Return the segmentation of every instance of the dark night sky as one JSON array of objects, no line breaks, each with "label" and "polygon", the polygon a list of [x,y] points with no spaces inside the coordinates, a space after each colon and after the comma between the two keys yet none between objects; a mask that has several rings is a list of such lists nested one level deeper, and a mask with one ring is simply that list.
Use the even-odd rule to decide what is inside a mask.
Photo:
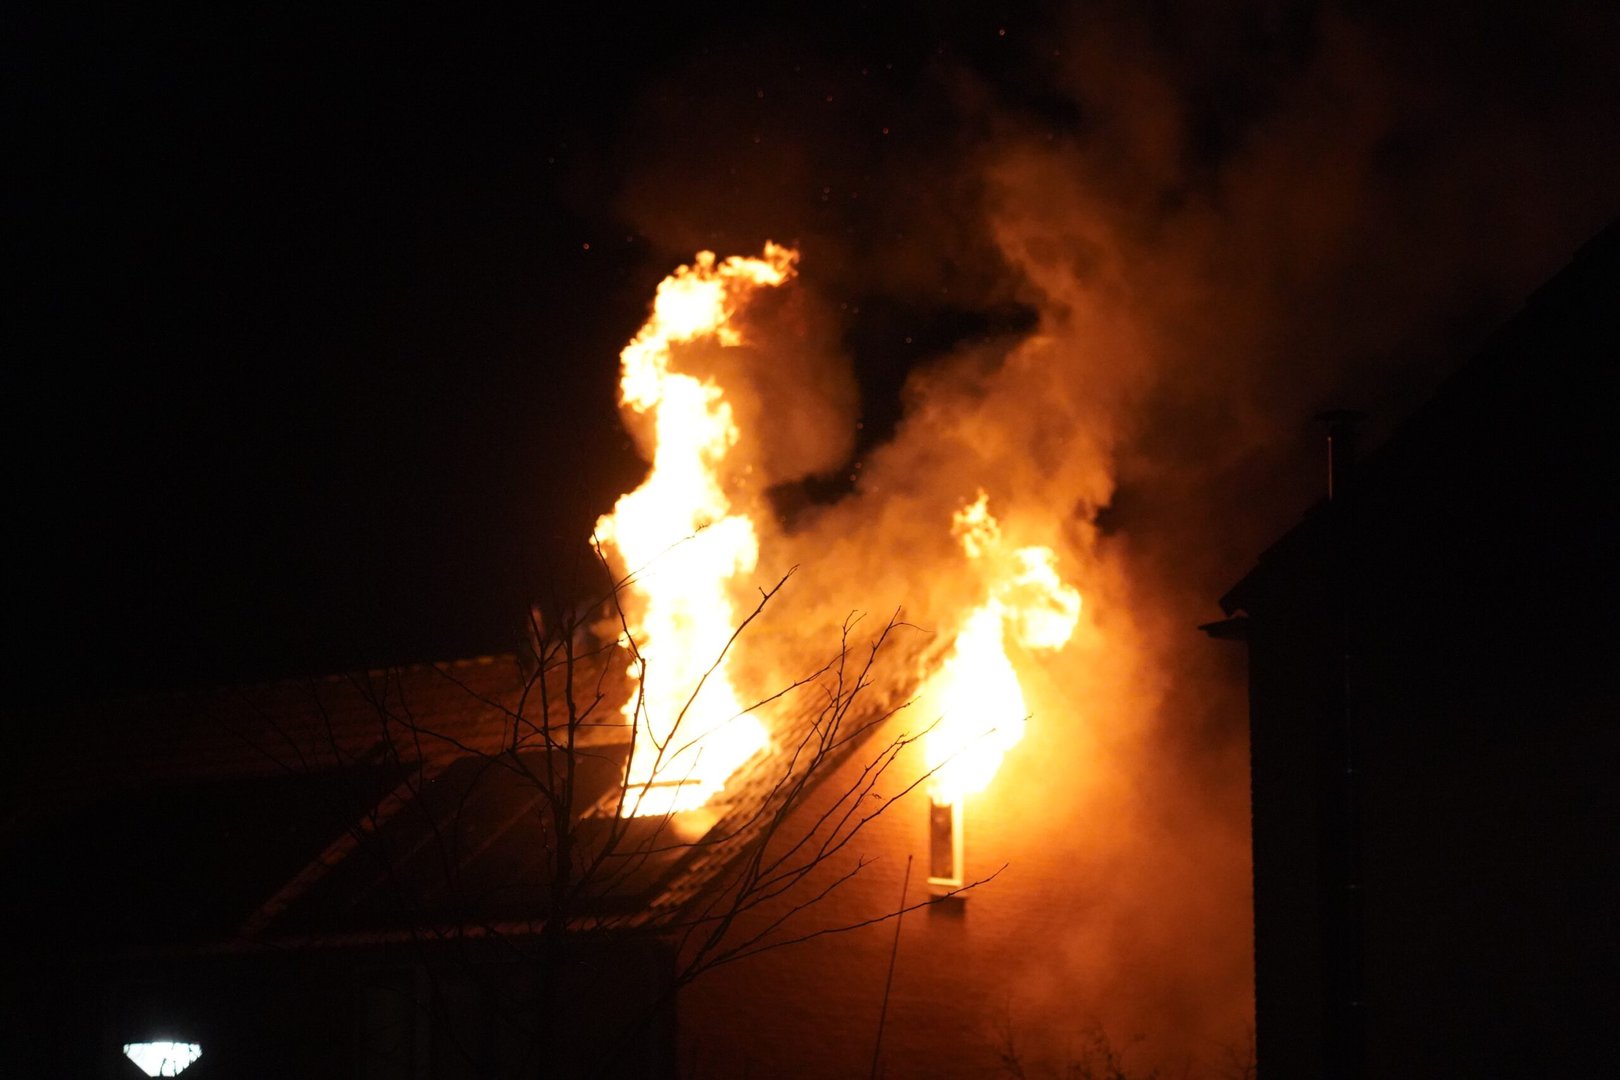
[{"label": "dark night sky", "polygon": [[[1054,11],[915,4],[780,16],[706,7],[635,14],[604,4],[516,21],[269,5],[251,13],[46,5],[5,15],[12,238],[5,375],[11,500],[6,598],[8,695],[26,699],[336,670],[364,664],[470,654],[508,646],[528,597],[563,590],[589,524],[639,473],[614,411],[616,351],[638,325],[656,280],[700,245],[747,252],[767,237],[801,243],[851,313],[841,332],[862,384],[868,444],[893,426],[903,373],[958,341],[1027,318],[1012,295],[978,279],[984,238],[956,226],[961,180],[929,166],[994,135],[994,115],[1070,138],[1088,129],[1051,44],[1066,40]],[[1271,5],[1203,42],[1184,25],[1148,28],[1165,53],[1180,58],[1191,110],[1190,174],[1227,154],[1248,119],[1272,109],[1266,72],[1310,62],[1315,5]],[[1453,86],[1508,84],[1552,116],[1588,108],[1591,63],[1566,72],[1559,37],[1476,19]],[[915,245],[917,231],[966,236],[955,249],[915,265],[891,253]],[[1550,233],[1533,275],[1603,222],[1588,212],[1583,226]],[[1447,25],[1414,19],[1395,34],[1418,50],[1447,42]],[[700,193],[689,212],[662,212],[668,193]]]},{"label": "dark night sky", "polygon": [[115,686],[313,671],[368,662],[504,647],[529,593],[548,584],[538,570],[635,476],[636,462],[615,430],[614,361],[669,260],[615,215],[613,185],[622,168],[615,124],[662,62],[684,55],[714,20],[659,17],[628,33],[620,13],[518,24],[294,13],[279,5],[251,14],[39,13],[9,45],[29,99],[20,112],[34,153],[24,169],[20,347],[6,398],[23,419],[12,464],[24,511],[12,519],[26,555],[9,574],[22,678],[37,685],[84,677]]}]

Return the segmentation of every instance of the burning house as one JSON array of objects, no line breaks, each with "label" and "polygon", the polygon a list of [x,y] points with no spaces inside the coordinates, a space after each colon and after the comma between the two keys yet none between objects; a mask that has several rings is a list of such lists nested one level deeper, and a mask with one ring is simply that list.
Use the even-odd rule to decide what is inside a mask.
[{"label": "burning house", "polygon": [[[623,411],[651,469],[594,528],[605,592],[571,621],[532,620],[530,648],[514,655],[126,702],[58,714],[7,810],[4,913],[21,934],[4,978],[4,1042],[35,1075],[343,1076],[1012,1075],[1245,1065],[1249,938],[1234,922],[1230,876],[1247,874],[1245,843],[1191,769],[1176,773],[1141,727],[1165,699],[1151,627],[1131,622],[1131,589],[1087,543],[1090,517],[1044,509],[1040,470],[956,469],[950,439],[914,439],[905,452],[934,454],[929,485],[905,488],[906,467],[875,473],[863,512],[887,515],[883,550],[833,510],[795,538],[763,513],[746,407],[723,377],[750,354],[750,309],[791,288],[797,255],[773,244],[756,257],[701,256],[669,277],[621,360]],[[1250,649],[1256,986],[1260,1065],[1270,1076],[1520,1074],[1601,1054],[1599,1004],[1611,956],[1605,869],[1612,749],[1612,431],[1616,230],[1608,229],[1379,452],[1352,466],[1339,419],[1332,500],[1313,510],[1222,602]],[[1002,359],[1010,399],[1042,381],[1050,358],[1038,336]]]},{"label": "burning house", "polygon": [[[1316,493],[1308,415],[1328,402],[1403,399],[1614,212],[1617,22],[1588,3],[1417,11],[1409,5],[813,5],[444,13],[425,19],[266,5],[198,20],[34,4],[11,35],[23,109],[13,405],[6,751],[0,757],[0,910],[13,930],[0,963],[0,1072],[48,1076],[1251,1076],[1258,955],[1261,1065],[1277,1077],[1337,1069],[1489,1074],[1594,1052],[1612,896],[1590,853],[1606,851],[1612,519],[1610,232],[1453,385],[1226,596],[1252,653],[1199,634],[1219,596]],[[74,698],[182,686],[184,693],[66,705]],[[1253,838],[1246,677],[1253,658]]]},{"label": "burning house", "polygon": [[1332,495],[1270,549],[1221,602],[1231,619],[1209,629],[1248,641],[1251,699],[1258,1053],[1263,1076],[1606,1076],[1617,1064],[1611,1029],[1615,964],[1614,783],[1620,691],[1615,678],[1620,449],[1614,419],[1620,339],[1620,227],[1612,224],[1594,239],[1373,455],[1354,462],[1347,417],[1334,421]]},{"label": "burning house", "polygon": [[[685,370],[692,356],[741,345],[740,310],[792,276],[795,252],[768,244],[761,258],[700,256],[662,284],[648,322],[623,353],[623,404],[652,468],[595,529],[610,587],[589,618],[556,628],[535,621],[529,654],[123,704],[109,738],[74,746],[75,717],[54,717],[62,745],[41,756],[7,825],[9,920],[33,928],[7,976],[6,1034],[43,1073],[352,1076],[842,1074],[869,1069],[910,1076],[1016,1059],[1020,1037],[1007,992],[1065,921],[1063,858],[1050,827],[1030,827],[1052,802],[1051,784],[1073,782],[1019,753],[1033,713],[1023,683],[1077,631],[1082,604],[1054,549],[998,517],[993,493],[969,489],[933,524],[954,567],[954,604],[935,604],[930,629],[848,613],[840,625],[781,630],[764,650],[747,637],[793,572],[745,603],[761,547],[730,452],[740,434],[720,383]],[[997,888],[1015,862],[1027,876],[1021,890]]]}]

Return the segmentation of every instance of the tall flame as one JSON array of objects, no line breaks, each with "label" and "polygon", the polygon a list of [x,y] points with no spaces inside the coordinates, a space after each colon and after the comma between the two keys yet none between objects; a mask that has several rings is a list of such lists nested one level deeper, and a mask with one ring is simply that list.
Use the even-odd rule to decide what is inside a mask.
[{"label": "tall flame", "polygon": [[759,552],[753,521],[732,508],[717,471],[739,436],[731,407],[716,382],[672,370],[674,347],[709,338],[726,347],[742,343],[733,319],[757,289],[781,284],[793,275],[797,251],[767,242],[762,258],[734,256],[718,263],[713,252],[702,252],[659,284],[651,316],[621,354],[621,398],[624,409],[652,417],[655,450],[648,478],[596,523],[596,538],[617,556],[628,575],[623,607],[636,654],[629,672],[637,691],[623,709],[636,734],[626,774],[625,815],[662,815],[696,808],[707,801],[736,769],[768,744],[767,732],[756,718],[746,715],[728,676],[727,648],[737,623],[728,588],[737,576],[753,570]]},{"label": "tall flame", "polygon": [[1007,653],[1008,641],[1034,650],[1055,650],[1067,643],[1078,621],[1082,597],[1057,573],[1055,552],[1046,546],[1008,547],[1002,537],[999,522],[988,511],[988,494],[981,490],[976,501],[954,514],[952,528],[969,559],[981,568],[989,581],[988,598],[965,617],[950,654],[920,695],[929,715],[938,718],[924,740],[925,759],[932,773],[929,793],[937,804],[951,803],[983,790],[994,776],[1006,751],[1022,739],[1028,710],[1021,685]]}]

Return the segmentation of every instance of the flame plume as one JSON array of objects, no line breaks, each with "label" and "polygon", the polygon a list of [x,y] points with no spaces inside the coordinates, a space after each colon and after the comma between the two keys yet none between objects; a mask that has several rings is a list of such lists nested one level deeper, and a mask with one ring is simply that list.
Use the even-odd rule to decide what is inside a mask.
[{"label": "flame plume", "polygon": [[976,501],[954,514],[952,530],[970,560],[983,570],[989,579],[989,597],[966,616],[949,655],[921,693],[929,715],[939,717],[924,739],[925,759],[932,773],[930,794],[936,804],[950,804],[983,790],[994,776],[1006,751],[1022,739],[1028,707],[1007,650],[1009,640],[1028,649],[1054,651],[1067,643],[1078,621],[1082,597],[1057,574],[1055,553],[1045,545],[1009,549],[1002,537],[999,522],[988,511],[988,494],[981,490]]},{"label": "flame plume", "polygon": [[733,507],[721,485],[718,469],[739,437],[731,406],[715,381],[672,370],[675,346],[710,339],[725,347],[742,343],[733,319],[759,288],[780,285],[793,275],[797,251],[767,242],[762,258],[734,256],[717,262],[713,252],[699,252],[692,265],[680,267],[659,285],[650,317],[620,355],[622,408],[652,419],[655,449],[648,479],[597,522],[596,536],[628,575],[622,599],[634,655],[629,672],[637,691],[623,709],[636,735],[626,774],[625,816],[662,815],[698,808],[720,790],[732,772],[769,744],[766,730],[755,717],[746,715],[728,676],[727,647],[737,623],[729,592],[735,578],[754,569],[759,551],[754,522]]}]

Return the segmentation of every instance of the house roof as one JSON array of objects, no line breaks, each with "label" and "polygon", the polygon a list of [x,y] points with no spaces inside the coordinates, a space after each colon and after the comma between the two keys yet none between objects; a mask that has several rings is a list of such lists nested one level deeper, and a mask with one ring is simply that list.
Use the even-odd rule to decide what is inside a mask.
[{"label": "house roof", "polygon": [[[135,948],[233,950],[316,944],[352,945],[443,934],[530,933],[542,927],[552,898],[543,854],[555,840],[551,805],[534,779],[565,760],[560,686],[549,684],[550,725],[530,674],[515,656],[503,656],[76,707],[50,718],[57,736],[24,776],[0,832],[0,850],[16,873],[0,892],[0,914],[38,931],[32,940],[99,956]],[[630,691],[622,666],[596,655],[574,665],[572,685],[582,722],[574,725],[573,841],[603,859],[575,907],[603,931],[656,928],[700,897],[760,834],[797,782],[784,753],[757,755],[702,812],[677,817],[619,820],[614,809],[630,741],[617,707]],[[854,751],[910,692],[923,649],[939,642],[899,642],[821,762],[827,768]],[[793,747],[826,725],[825,701],[810,687],[767,704],[778,747]],[[92,741],[74,738],[82,729],[108,732]]]}]

